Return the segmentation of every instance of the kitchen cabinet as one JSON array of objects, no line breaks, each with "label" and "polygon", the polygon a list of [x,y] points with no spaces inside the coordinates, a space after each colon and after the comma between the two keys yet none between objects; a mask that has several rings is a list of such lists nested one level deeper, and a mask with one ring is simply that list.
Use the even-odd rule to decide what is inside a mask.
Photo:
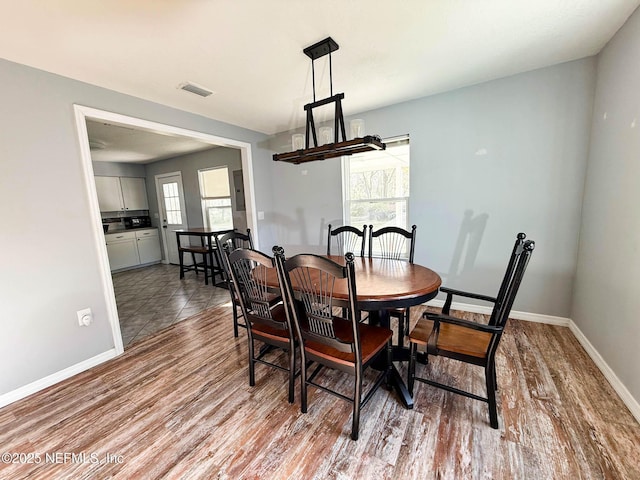
[{"label": "kitchen cabinet", "polygon": [[140,264],[144,264],[161,261],[162,256],[160,246],[158,230],[156,228],[151,230],[143,230],[135,232],[136,236],[137,245]]},{"label": "kitchen cabinet", "polygon": [[135,232],[121,232],[123,233],[106,234],[105,238],[111,271],[118,270],[138,265],[140,264],[137,246],[137,241]]},{"label": "kitchen cabinet", "polygon": [[159,237],[157,229],[142,229],[134,231],[124,231],[105,235],[105,239],[110,265],[111,271],[119,270],[152,263],[159,262],[162,258],[160,247]]},{"label": "kitchen cabinet", "polygon": [[149,210],[145,181],[145,178],[131,177],[116,177],[96,176],[95,179],[99,205],[102,212],[137,210]]},{"label": "kitchen cabinet", "polygon": [[124,209],[124,205],[119,177],[112,177],[96,176],[95,181],[100,211],[108,212],[113,211],[119,211]]},{"label": "kitchen cabinet", "polygon": [[149,210],[145,181],[145,178],[130,177],[120,177],[120,180],[125,210]]}]

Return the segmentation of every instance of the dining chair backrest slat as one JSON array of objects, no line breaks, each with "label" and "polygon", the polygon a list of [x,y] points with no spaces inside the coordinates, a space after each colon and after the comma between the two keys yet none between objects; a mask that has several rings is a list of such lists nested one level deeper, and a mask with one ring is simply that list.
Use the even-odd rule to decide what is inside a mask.
[{"label": "dining chair backrest slat", "polygon": [[[298,329],[301,338],[316,341],[330,346],[344,352],[358,353],[359,334],[355,303],[356,294],[354,257],[350,252],[345,257],[347,266],[343,266],[327,258],[312,254],[299,254],[280,262],[280,279],[285,290],[290,312],[294,318],[291,323]],[[334,308],[338,306],[343,307],[345,303],[334,298],[334,286],[336,281],[348,281],[349,297],[347,308],[347,318],[351,323],[350,332],[340,338],[334,329]],[[276,263],[279,258],[276,252]]]},{"label": "dining chair backrest slat", "polygon": [[[349,252],[365,257],[365,241],[367,233],[367,226],[363,225],[362,230],[352,226],[342,226],[332,229],[332,225],[328,224],[327,251],[327,255],[344,255]],[[337,248],[332,251],[332,246],[335,240]]]},{"label": "dining chair backrest slat", "polygon": [[410,231],[402,228],[392,226],[388,227],[384,227],[374,231],[373,225],[369,225],[369,258],[376,257],[392,259],[407,259],[412,264],[414,259],[416,232],[417,226],[413,225]]}]

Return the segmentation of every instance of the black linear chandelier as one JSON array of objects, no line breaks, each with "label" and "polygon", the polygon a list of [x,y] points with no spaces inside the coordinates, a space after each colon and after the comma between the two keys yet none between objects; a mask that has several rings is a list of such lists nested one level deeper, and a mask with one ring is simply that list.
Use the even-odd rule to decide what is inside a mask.
[{"label": "black linear chandelier", "polygon": [[[306,117],[305,143],[303,148],[296,149],[292,151],[273,155],[273,161],[282,161],[297,164],[355,154],[372,150],[384,150],[386,146],[378,135],[365,135],[347,141],[341,102],[345,93],[333,94],[331,62],[331,53],[340,47],[330,36],[325,39],[302,50],[312,61],[313,91],[313,102],[305,105]],[[335,103],[334,125],[333,130],[334,134],[333,141],[319,146],[313,114],[313,108]],[[316,101],[315,76],[314,64],[315,60],[329,54],[330,97]],[[313,141],[313,147],[309,144]]]}]

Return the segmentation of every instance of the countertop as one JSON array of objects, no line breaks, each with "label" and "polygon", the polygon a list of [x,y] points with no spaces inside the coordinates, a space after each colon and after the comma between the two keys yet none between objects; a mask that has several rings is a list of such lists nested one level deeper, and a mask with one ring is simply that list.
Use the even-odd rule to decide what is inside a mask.
[{"label": "countertop", "polygon": [[156,227],[136,227],[138,228],[117,229],[111,230],[110,228],[105,234],[105,235],[118,234],[130,232],[134,231],[153,230],[158,230],[158,228]]}]

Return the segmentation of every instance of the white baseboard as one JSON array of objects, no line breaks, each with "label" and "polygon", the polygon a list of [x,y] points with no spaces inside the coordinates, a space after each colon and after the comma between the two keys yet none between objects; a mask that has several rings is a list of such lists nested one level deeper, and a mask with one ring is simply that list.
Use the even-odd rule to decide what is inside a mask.
[{"label": "white baseboard", "polygon": [[635,399],[591,343],[574,322],[570,320],[569,328],[579,342],[603,374],[638,422],[640,423],[640,403]]},{"label": "white baseboard", "polygon": [[[635,418],[640,424],[640,403],[635,399],[587,338],[570,318],[515,311],[511,310],[510,318],[521,320],[536,322],[568,327],[578,341],[603,374]],[[450,309],[452,309],[482,314],[490,315],[493,307],[453,302]],[[427,305],[441,308],[445,304],[444,300],[435,299],[425,304]]]},{"label": "white baseboard", "polygon": [[117,356],[116,348],[105,352],[43,378],[0,396],[0,408],[30,395],[91,368]]},{"label": "white baseboard", "polygon": [[[534,322],[550,324],[560,326],[564,326],[568,327],[571,321],[569,318],[526,312],[512,310],[510,313],[509,318]],[[493,306],[484,306],[454,302],[451,304],[451,309],[464,311],[481,314],[490,315],[492,311]],[[444,304],[444,300],[435,299],[427,302],[427,305],[441,308]]]}]

